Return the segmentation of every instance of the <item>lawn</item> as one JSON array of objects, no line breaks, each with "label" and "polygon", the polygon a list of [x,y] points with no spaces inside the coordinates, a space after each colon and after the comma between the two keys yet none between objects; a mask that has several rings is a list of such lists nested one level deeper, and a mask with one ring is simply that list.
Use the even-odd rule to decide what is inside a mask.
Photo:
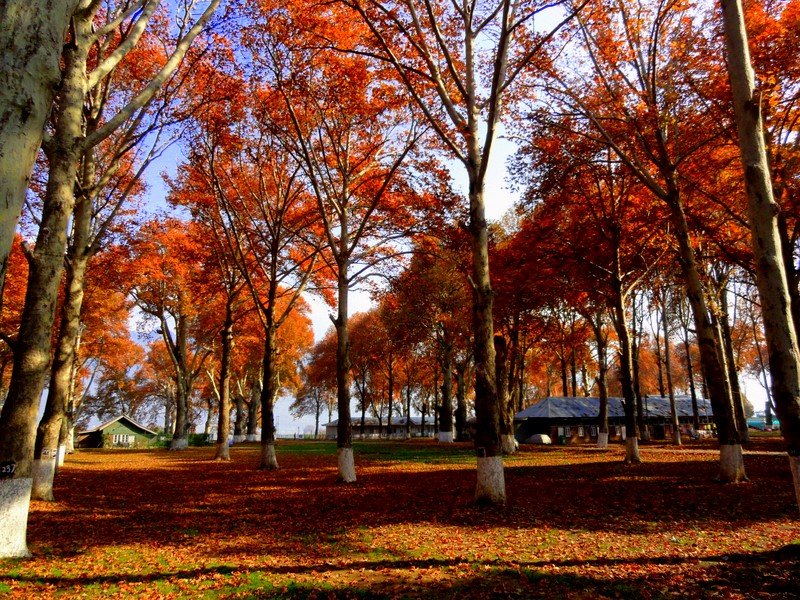
[{"label": "lawn", "polygon": [[212,447],[179,451],[84,451],[70,456],[56,483],[57,503],[32,503],[28,537],[33,559],[0,561],[0,596],[15,598],[521,598],[800,598],[800,526],[786,458],[772,440],[759,438],[745,460],[751,481],[734,486],[714,483],[717,453],[698,443],[679,450],[662,445],[643,446],[643,465],[625,467],[621,445],[604,452],[588,447],[526,448],[506,461],[507,507],[481,510],[473,505],[474,462],[468,445],[438,446],[433,442],[357,443],[358,484],[347,486],[335,483],[335,446],[324,442],[280,442],[278,452],[282,468],[276,472],[257,472],[258,446],[233,447],[231,463],[214,463]]}]

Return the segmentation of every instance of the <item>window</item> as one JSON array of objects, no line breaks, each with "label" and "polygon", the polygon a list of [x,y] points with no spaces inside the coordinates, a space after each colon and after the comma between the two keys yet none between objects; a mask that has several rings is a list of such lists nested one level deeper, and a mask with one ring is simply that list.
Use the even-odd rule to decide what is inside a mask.
[{"label": "window", "polygon": [[135,437],[134,435],[126,434],[112,434],[112,443],[115,445],[119,445],[126,446],[133,445]]},{"label": "window", "polygon": [[579,426],[578,429],[578,434],[577,434],[580,438],[584,437],[584,428],[583,426]]}]

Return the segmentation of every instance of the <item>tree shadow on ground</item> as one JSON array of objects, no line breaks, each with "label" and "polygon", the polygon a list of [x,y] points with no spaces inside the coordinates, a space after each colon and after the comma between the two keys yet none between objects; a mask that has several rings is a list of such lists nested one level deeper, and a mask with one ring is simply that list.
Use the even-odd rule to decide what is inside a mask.
[{"label": "tree shadow on ground", "polygon": [[252,550],[255,555],[284,551],[300,538],[336,540],[344,532],[364,527],[405,524],[486,528],[499,527],[523,530],[544,527],[569,531],[635,534],[708,528],[719,530],[793,516],[796,511],[790,477],[784,458],[771,456],[750,457],[747,462],[752,482],[733,486],[714,484],[717,466],[714,460],[653,461],[631,467],[580,449],[564,456],[581,461],[575,464],[529,465],[525,456],[510,460],[505,473],[510,502],[501,509],[479,509],[473,502],[475,472],[468,464],[443,468],[434,462],[415,469],[394,460],[360,460],[359,481],[354,485],[335,484],[335,460],[328,467],[319,456],[285,454],[280,459],[283,466],[278,472],[258,471],[256,449],[227,464],[197,459],[203,454],[181,455],[166,453],[157,455],[153,468],[66,469],[57,479],[55,492],[60,503],[32,513],[28,539],[62,557],[79,554],[92,547],[143,542],[191,548],[207,537],[223,542],[263,531]]},{"label": "tree shadow on ground", "polygon": [[[238,580],[253,581],[252,573],[260,574],[255,580],[264,582],[261,587],[234,581],[224,582],[218,590],[221,594],[240,592],[246,587],[247,598],[295,598],[316,597],[319,591],[336,598],[384,598],[401,596],[408,598],[437,598],[452,594],[462,598],[634,598],[729,597],[733,594],[749,595],[756,589],[760,598],[797,598],[796,575],[800,570],[800,545],[792,544],[773,551],[690,557],[674,557],[516,562],[512,564],[498,560],[468,561],[455,559],[380,560],[267,567],[247,570],[228,565],[143,573],[90,575],[77,577],[47,576],[41,577],[9,576],[4,581],[42,585],[60,590],[81,588],[94,585],[149,584],[178,580],[219,579],[239,575]],[[292,576],[316,575],[338,571],[361,572],[386,572],[423,571],[430,568],[458,570],[462,574],[443,582],[418,583],[391,576],[368,585],[345,585],[338,589],[312,582],[292,580]],[[702,586],[694,579],[682,578],[676,582],[671,571],[635,572],[632,567],[666,566],[694,568],[705,573]],[[626,571],[615,571],[619,567],[626,567]]]}]

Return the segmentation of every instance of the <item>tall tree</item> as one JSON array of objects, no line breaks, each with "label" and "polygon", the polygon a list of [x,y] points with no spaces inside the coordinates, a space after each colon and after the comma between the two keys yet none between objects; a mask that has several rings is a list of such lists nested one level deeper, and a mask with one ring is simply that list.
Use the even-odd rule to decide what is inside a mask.
[{"label": "tall tree", "polygon": [[[368,60],[358,56],[344,57],[329,50],[310,50],[302,46],[302,39],[289,46],[293,32],[310,18],[315,20],[315,27],[326,27],[331,34],[333,29],[327,20],[336,21],[332,5],[309,17],[307,8],[283,21],[277,14],[264,15],[270,35],[252,47],[255,60],[264,68],[264,77],[282,99],[286,115],[281,134],[285,148],[299,163],[315,199],[325,241],[326,265],[336,283],[337,317],[331,317],[337,332],[338,478],[346,483],[355,481],[350,412],[351,366],[349,356],[348,302],[349,290],[379,262],[394,254],[394,242],[412,222],[413,194],[401,167],[420,135],[412,115],[399,96],[388,87],[374,86]],[[336,27],[340,36],[355,35],[339,21]]]},{"label": "tall tree", "polygon": [[[488,166],[503,112],[510,102],[511,88],[520,73],[539,59],[546,44],[560,28],[560,24],[543,33],[536,30],[537,18],[562,2],[538,2],[518,3],[511,0],[489,0],[471,3],[427,2],[420,6],[411,0],[341,0],[363,19],[372,33],[373,42],[370,51],[392,67],[450,156],[463,165],[468,181],[469,230],[471,243],[471,279],[473,294],[474,353],[476,366],[475,388],[477,425],[475,440],[478,474],[475,499],[480,503],[503,504],[505,499],[501,436],[501,413],[496,390],[494,338],[492,310],[493,298],[489,269],[489,237],[484,195]],[[566,22],[573,16],[569,9]]]},{"label": "tall tree", "polygon": [[173,369],[172,377],[175,383],[177,408],[174,434],[170,446],[172,450],[182,450],[188,446],[190,400],[196,380],[203,372],[204,363],[212,354],[214,331],[209,332],[203,325],[201,311],[206,302],[200,294],[198,283],[203,277],[201,273],[198,247],[200,239],[188,224],[172,219],[152,221],[145,224],[131,243],[131,261],[127,277],[130,293],[140,310],[154,321],[156,331],[165,344]]},{"label": "tall tree", "polygon": [[696,235],[691,226],[692,171],[688,165],[707,156],[711,149],[724,143],[724,115],[708,110],[697,110],[703,101],[695,91],[719,83],[722,64],[712,60],[715,50],[699,25],[702,19],[686,2],[644,2],[633,5],[610,1],[593,4],[591,13],[584,14],[576,23],[575,30],[581,54],[559,60],[560,71],[542,84],[559,113],[573,115],[573,125],[588,138],[606,145],[655,197],[663,201],[671,216],[671,230],[677,245],[677,255],[692,312],[704,372],[717,426],[720,445],[720,479],[733,483],[745,478],[741,444],[743,435],[736,421],[721,348],[717,342],[706,296],[703,268],[696,247]]},{"label": "tall tree", "polygon": [[800,350],[798,346],[797,327],[793,320],[792,307],[778,227],[779,210],[774,199],[765,144],[760,104],[750,59],[742,5],[738,0],[721,0],[729,71],[748,201],[753,253],[755,258],[757,281],[768,348],[773,397],[781,424],[781,429],[788,446],[788,453],[798,501],[800,505]]},{"label": "tall tree", "polygon": [[[135,119],[180,64],[194,39],[210,20],[221,0],[212,0],[196,21],[191,18],[194,3],[189,1],[183,5],[182,18],[177,19],[179,33],[176,43],[153,78],[98,129],[87,134],[85,107],[90,91],[98,85],[104,85],[107,77],[137,44],[160,4],[159,0],[149,0],[131,6],[127,4],[107,11],[109,22],[99,28],[95,26],[95,19],[101,8],[101,2],[85,2],[85,9],[74,13],[70,22],[70,43],[63,45],[61,82],[53,118],[53,133],[41,146],[50,164],[41,220],[35,246],[29,251],[30,274],[18,346],[7,400],[0,415],[0,462],[13,462],[16,466],[12,477],[0,483],[10,493],[0,493],[0,517],[5,531],[11,531],[15,541],[8,545],[10,556],[26,554],[25,537],[27,510],[32,483],[33,453],[38,405],[50,359],[51,333],[67,243],[67,229],[75,201],[75,181],[84,151],[98,145],[131,119]],[[104,40],[118,45],[109,55],[102,57],[95,55],[97,44]],[[122,22],[130,22],[121,41],[114,33]],[[41,468],[53,469],[56,455],[53,451]],[[11,511],[4,506],[20,506]],[[1,246],[0,259],[5,260]]]},{"label": "tall tree", "polygon": [[274,410],[278,389],[278,335],[281,327],[290,316],[317,270],[317,258],[320,252],[318,219],[314,197],[308,192],[298,161],[284,151],[275,132],[274,115],[280,101],[269,89],[257,90],[230,113],[237,117],[222,125],[216,119],[199,124],[193,152],[172,195],[173,201],[189,206],[195,215],[211,224],[220,240],[219,253],[227,255],[249,289],[264,330],[264,342],[261,381],[262,448],[261,469],[276,469]]}]

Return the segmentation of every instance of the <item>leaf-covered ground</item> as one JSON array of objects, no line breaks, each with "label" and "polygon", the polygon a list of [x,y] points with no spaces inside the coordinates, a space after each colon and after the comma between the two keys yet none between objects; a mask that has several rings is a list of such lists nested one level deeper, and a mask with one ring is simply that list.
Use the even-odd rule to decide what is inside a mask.
[{"label": "leaf-covered ground", "polygon": [[230,463],[211,462],[212,447],[182,451],[84,451],[70,456],[56,484],[57,503],[33,502],[28,537],[33,559],[0,561],[0,595],[15,598],[419,598],[800,598],[800,526],[787,461],[776,440],[758,440],[745,460],[751,482],[733,486],[714,483],[717,454],[712,445],[692,445],[679,450],[661,445],[643,446],[643,465],[624,467],[621,445],[604,452],[588,447],[528,447],[505,462],[509,503],[504,509],[479,509],[473,505],[474,461],[467,446],[442,447],[433,442],[357,443],[358,484],[347,486],[335,483],[335,446],[324,442],[281,442],[278,451],[282,468],[276,472],[257,471],[258,447],[234,447]]}]

